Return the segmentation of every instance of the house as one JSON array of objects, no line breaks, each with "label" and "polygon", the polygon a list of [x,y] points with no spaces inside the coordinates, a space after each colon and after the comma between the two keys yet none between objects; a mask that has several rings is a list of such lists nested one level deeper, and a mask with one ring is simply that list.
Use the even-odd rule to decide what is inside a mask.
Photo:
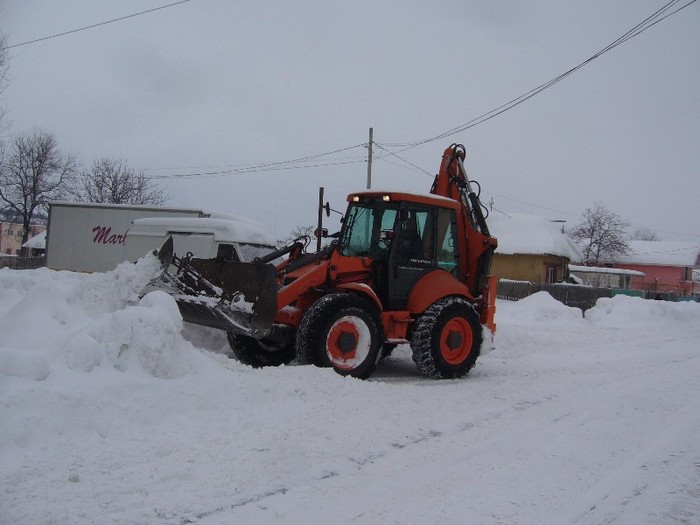
[{"label": "house", "polygon": [[[23,226],[19,223],[7,221],[8,222],[0,222],[0,252],[4,255],[20,255],[23,232]],[[30,227],[29,239],[42,232],[46,229],[44,225],[35,224]]]},{"label": "house", "polygon": [[644,273],[644,276],[633,276],[630,285],[632,289],[642,290],[650,294],[662,294],[671,293],[681,296],[688,296],[700,293],[700,282],[693,280],[693,272],[700,269],[700,243],[694,242],[670,241],[630,241],[631,254],[618,257],[613,267],[639,271]]},{"label": "house", "polygon": [[568,266],[571,261],[580,261],[583,255],[573,241],[563,232],[562,223],[549,220],[542,217],[523,214],[505,214],[492,212],[488,219],[490,233],[498,238],[498,247],[494,255],[491,273],[500,279],[520,280],[541,283],[552,283],[564,281],[568,278]]},{"label": "house", "polygon": [[580,284],[600,288],[624,289],[625,290],[631,289],[631,281],[632,277],[644,277],[644,272],[626,269],[605,267],[581,266],[570,264],[569,267],[570,275],[573,280],[580,279]]},{"label": "house", "polygon": [[23,244],[22,247],[28,249],[30,256],[34,257],[44,255],[46,247],[46,229],[33,237]]}]

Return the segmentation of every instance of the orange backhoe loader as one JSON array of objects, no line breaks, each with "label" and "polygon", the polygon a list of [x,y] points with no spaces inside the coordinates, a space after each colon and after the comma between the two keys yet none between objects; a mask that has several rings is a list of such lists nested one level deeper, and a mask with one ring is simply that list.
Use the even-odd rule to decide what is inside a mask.
[{"label": "orange backhoe loader", "polygon": [[338,373],[367,379],[383,355],[387,356],[398,343],[409,343],[419,372],[432,379],[463,377],[475,365],[484,336],[483,327],[494,333],[495,279],[487,277],[497,241],[489,232],[475,182],[470,182],[464,169],[465,149],[455,143],[445,150],[440,168],[429,195],[367,190],[349,195],[347,211],[336,239],[327,247],[313,254],[303,253],[303,243],[297,242],[248,264],[223,256],[211,260],[174,255],[172,242],[166,242],[158,254],[164,270],[156,286],[173,294],[185,320],[226,330],[232,351],[242,362],[255,366],[281,365],[295,359],[302,363],[333,367]]}]

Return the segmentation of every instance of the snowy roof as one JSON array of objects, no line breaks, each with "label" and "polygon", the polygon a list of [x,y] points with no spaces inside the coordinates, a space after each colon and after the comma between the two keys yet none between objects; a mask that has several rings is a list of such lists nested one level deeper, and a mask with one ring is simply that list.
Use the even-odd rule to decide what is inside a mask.
[{"label": "snowy roof", "polygon": [[45,249],[46,245],[46,231],[43,231],[30,239],[22,245],[22,247],[32,249]]},{"label": "snowy roof", "polygon": [[571,260],[577,261],[582,259],[582,255],[578,248],[568,236],[561,231],[561,224],[553,222],[545,218],[531,215],[513,213],[508,215],[492,212],[487,219],[490,233],[498,239],[497,253],[506,254],[546,254],[567,257]]},{"label": "snowy roof", "polygon": [[700,266],[700,244],[695,242],[671,241],[630,241],[631,254],[617,257],[616,263],[621,264],[641,264],[663,266],[678,266],[687,267]]},{"label": "snowy roof", "polygon": [[581,273],[588,273],[611,274],[620,275],[641,276],[645,276],[644,272],[633,270],[616,268],[604,267],[594,267],[574,265],[570,264],[568,269],[572,272]]}]

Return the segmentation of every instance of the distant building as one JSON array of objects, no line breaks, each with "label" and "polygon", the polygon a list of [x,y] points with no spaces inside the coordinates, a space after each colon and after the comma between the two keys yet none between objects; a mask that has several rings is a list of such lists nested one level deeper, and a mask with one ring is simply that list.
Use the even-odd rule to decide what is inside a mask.
[{"label": "distant building", "polygon": [[700,268],[700,243],[668,241],[630,241],[631,254],[619,257],[612,267],[640,271],[645,276],[632,276],[631,281],[631,288],[644,291],[648,293],[672,293],[682,297],[700,293],[700,282],[693,281],[693,273]]},{"label": "distant building", "polygon": [[39,256],[45,254],[46,246],[46,229],[31,238],[21,246],[31,251],[29,254],[31,256]]},{"label": "distant building", "polygon": [[[19,221],[17,212],[8,207],[0,208],[0,255],[14,257],[19,256],[22,249],[23,227],[20,219]],[[30,229],[28,239],[46,230],[46,216],[39,212],[34,215]]]},{"label": "distant building", "polygon": [[[19,255],[22,247],[23,228],[22,225],[14,222],[0,222],[0,254],[7,255]],[[36,235],[46,230],[44,225],[31,225],[29,237],[30,239]]]},{"label": "distant building", "polygon": [[[571,278],[580,284],[600,288],[625,289],[631,289],[631,281],[633,277],[643,278],[645,274],[640,271],[625,269],[604,267],[579,266],[570,264],[569,269]],[[579,278],[580,282],[575,279]]]},{"label": "distant building", "polygon": [[580,261],[583,255],[575,244],[562,230],[562,224],[541,217],[523,214],[502,214],[492,212],[488,219],[490,233],[498,238],[498,247],[494,255],[491,273],[500,279],[519,280],[540,283],[552,283],[565,281],[568,277],[568,266],[571,261]]}]

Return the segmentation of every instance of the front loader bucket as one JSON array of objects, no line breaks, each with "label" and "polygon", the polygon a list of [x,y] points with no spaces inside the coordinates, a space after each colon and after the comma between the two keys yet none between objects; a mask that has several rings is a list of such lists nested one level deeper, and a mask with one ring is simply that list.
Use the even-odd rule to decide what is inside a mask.
[{"label": "front loader bucket", "polygon": [[162,290],[173,296],[185,321],[228,331],[232,331],[258,339],[264,338],[271,332],[274,318],[277,311],[277,284],[275,268],[272,264],[252,263],[243,263],[223,258],[205,259],[196,259],[189,254],[181,259],[173,253],[172,238],[168,238],[157,254],[164,272],[152,283],[149,288]]}]

